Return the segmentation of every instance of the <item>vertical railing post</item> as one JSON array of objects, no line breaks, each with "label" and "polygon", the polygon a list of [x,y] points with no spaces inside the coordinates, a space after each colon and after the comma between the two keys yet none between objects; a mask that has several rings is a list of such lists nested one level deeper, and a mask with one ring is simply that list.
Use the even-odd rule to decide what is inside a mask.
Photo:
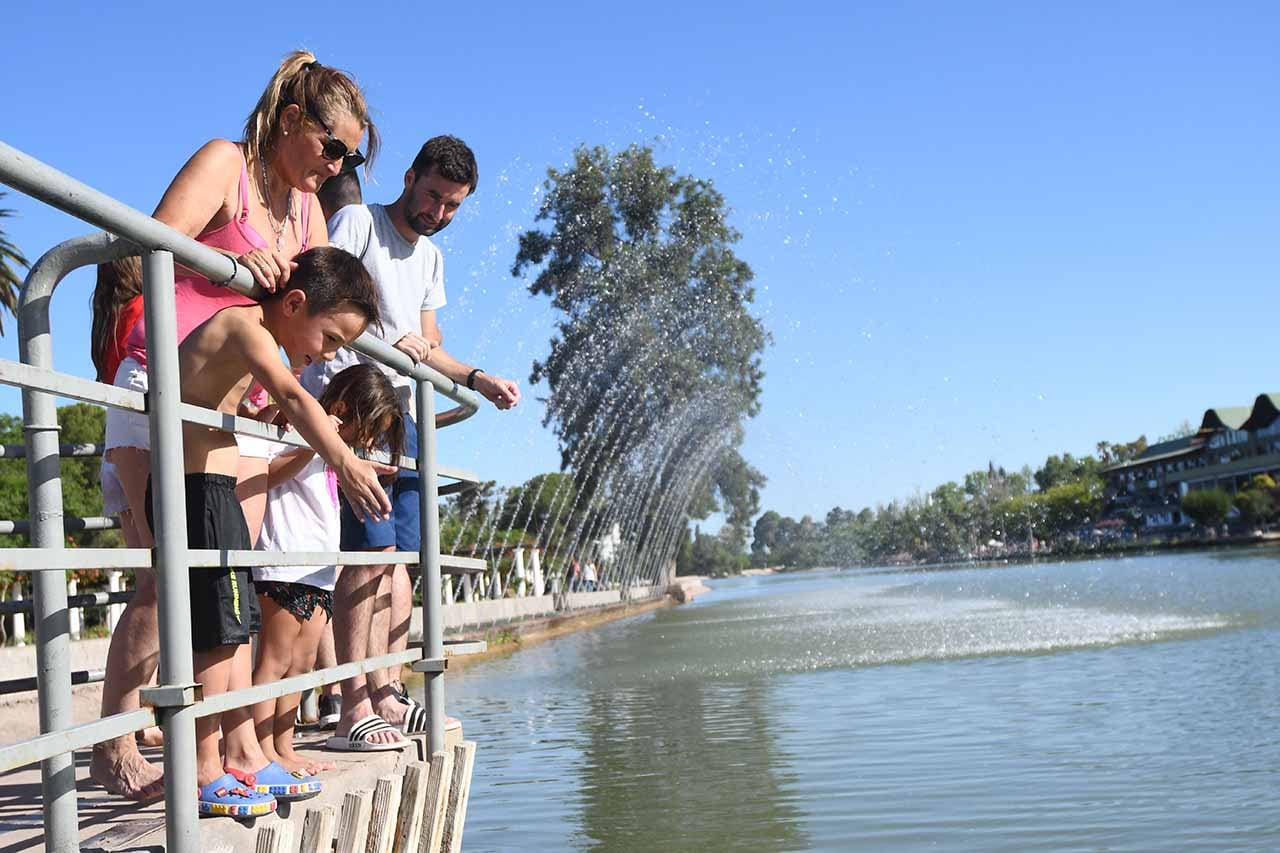
[{"label": "vertical railing post", "polygon": [[[152,503],[156,544],[152,552],[157,584],[160,650],[159,686],[186,687],[194,682],[189,596],[189,561],[185,504],[185,489],[176,322],[173,255],[166,251],[151,251],[143,254],[144,301],[149,382],[148,406],[150,423]],[[166,849],[171,853],[194,853],[199,850],[196,757],[194,705],[172,705],[156,709],[164,735],[164,775],[166,810]]]},{"label": "vertical railing post", "polygon": [[[33,573],[33,617],[36,645],[40,732],[50,733],[74,726],[71,686],[69,619],[66,573],[59,571],[38,571]],[[59,429],[54,395],[25,388],[22,392],[27,449],[26,461],[31,546],[40,549],[61,549],[65,546],[59,450]],[[42,797],[46,850],[62,853],[77,851],[79,838],[74,755],[66,753],[41,761]],[[22,305],[19,314],[19,346],[21,362],[38,367],[53,369],[52,347],[46,303]]]},{"label": "vertical railing post", "polygon": [[[425,380],[416,380],[416,415],[418,434],[418,467],[420,478],[420,560],[422,590],[424,658],[438,659],[444,656],[441,596],[440,539],[438,508],[438,485],[436,471],[436,445],[434,387]],[[425,672],[424,676],[425,706],[429,714],[429,749],[432,753],[445,749],[444,734],[445,710],[443,672]]]}]

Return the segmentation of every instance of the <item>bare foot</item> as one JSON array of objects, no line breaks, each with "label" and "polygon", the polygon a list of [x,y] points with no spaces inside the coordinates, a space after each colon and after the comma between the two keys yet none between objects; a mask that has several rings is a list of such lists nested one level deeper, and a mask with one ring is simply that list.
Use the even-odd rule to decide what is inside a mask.
[{"label": "bare foot", "polygon": [[320,760],[310,760],[300,755],[291,749],[285,750],[277,749],[278,763],[286,769],[292,772],[297,771],[303,771],[310,775],[315,775],[322,772],[336,770],[336,763]]},{"label": "bare foot", "polygon": [[90,764],[90,777],[104,787],[109,793],[139,802],[149,802],[162,798],[164,794],[163,775],[162,770],[144,759],[135,749],[127,749],[111,754],[102,743],[94,747]]}]

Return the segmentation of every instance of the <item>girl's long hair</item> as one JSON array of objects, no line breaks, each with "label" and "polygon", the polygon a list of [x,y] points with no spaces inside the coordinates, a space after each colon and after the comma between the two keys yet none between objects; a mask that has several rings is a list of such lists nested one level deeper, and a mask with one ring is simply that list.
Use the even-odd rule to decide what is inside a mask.
[{"label": "girl's long hair", "polygon": [[278,137],[281,112],[289,105],[296,103],[303,112],[321,119],[332,128],[336,121],[348,115],[354,118],[367,133],[366,176],[380,147],[380,138],[360,87],[343,71],[320,64],[311,52],[299,50],[286,55],[246,120],[242,142],[247,160],[253,165],[261,162]]},{"label": "girl's long hair", "polygon": [[142,292],[142,279],[140,257],[130,256],[98,266],[96,283],[91,302],[91,357],[101,382],[111,383],[115,377],[103,377],[108,346],[114,339],[121,312],[127,303]]},{"label": "girl's long hair", "polygon": [[[335,375],[319,398],[320,405],[329,413],[339,401],[344,407],[344,422],[354,421],[356,428],[355,446],[362,448],[384,448],[390,453],[392,465],[398,465],[405,446],[404,424],[399,401],[395,388],[383,372],[375,365],[361,363],[347,368]],[[378,427],[385,422],[387,426],[383,430]]]}]

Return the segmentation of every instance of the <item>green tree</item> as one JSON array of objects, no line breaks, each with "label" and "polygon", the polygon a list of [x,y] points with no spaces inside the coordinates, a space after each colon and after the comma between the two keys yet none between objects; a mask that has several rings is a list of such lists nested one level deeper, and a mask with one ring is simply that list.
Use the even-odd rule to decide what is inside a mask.
[{"label": "green tree", "polygon": [[1253,477],[1248,487],[1235,494],[1234,504],[1245,522],[1252,525],[1267,523],[1275,517],[1277,507],[1275,502],[1276,482],[1265,473]]},{"label": "green tree", "polygon": [[[16,246],[8,239],[0,221],[0,303],[12,313],[16,312],[18,298],[22,280],[15,271],[14,266],[25,267],[29,266],[28,262]],[[9,209],[0,209],[0,220],[13,216],[13,211]],[[2,318],[0,319],[0,335],[4,334]],[[5,198],[6,192],[0,192],[0,199]]]},{"label": "green tree", "polygon": [[1034,473],[1035,482],[1041,491],[1046,491],[1056,486],[1078,481],[1087,477],[1099,475],[1102,467],[1101,460],[1089,457],[1075,458],[1068,452],[1060,457],[1056,455],[1050,456],[1042,467]]},{"label": "green tree", "polygon": [[1052,487],[1040,496],[1044,509],[1044,526],[1047,534],[1052,537],[1060,537],[1076,531],[1097,517],[1103,508],[1103,484],[1096,475]]},{"label": "green tree", "polygon": [[[758,507],[758,489],[765,479],[739,456],[742,420],[757,413],[762,374],[760,356],[770,337],[750,311],[752,271],[731,249],[741,235],[728,224],[725,200],[709,181],[677,175],[673,168],[657,166],[650,148],[634,146],[613,154],[603,147],[577,148],[572,166],[564,170],[550,169],[538,220],[550,228],[522,233],[512,275],[535,271],[530,293],[548,296],[561,315],[547,358],[534,364],[531,382],[546,380],[550,389],[546,418],[559,437],[563,468],[571,470],[579,488],[594,492],[605,471],[666,428],[690,431],[689,447],[698,444],[698,436],[727,435],[730,441],[709,471],[710,491],[694,501],[694,518],[722,507],[741,542]],[[705,406],[705,417],[680,420],[679,414],[692,406]],[[674,472],[674,465],[656,473],[663,487]]]},{"label": "green tree", "polygon": [[[1147,450],[1148,444],[1146,437],[1142,435],[1132,442],[1120,444],[1103,441],[1097,442],[1097,450],[1098,458],[1104,468],[1132,460]],[[1162,437],[1161,442],[1168,439]]]},{"label": "green tree", "polygon": [[748,557],[734,541],[736,535],[726,526],[718,535],[709,535],[696,531],[689,538],[688,531],[677,556],[677,575],[709,575],[718,577],[739,573],[748,566]]},{"label": "green tree", "polygon": [[783,531],[782,521],[783,517],[775,511],[769,510],[762,514],[757,520],[754,526],[751,552],[753,565],[760,567],[769,565],[772,555],[777,551],[779,547],[786,544],[781,538]]},{"label": "green tree", "polygon": [[524,484],[508,493],[499,514],[498,523],[500,527],[511,528],[519,527],[535,536],[543,532],[554,522],[562,526],[567,523],[571,508],[576,503],[577,493],[571,474],[556,472],[535,475]]},{"label": "green tree", "polygon": [[1181,504],[1182,510],[1198,524],[1212,527],[1220,524],[1225,520],[1233,505],[1232,496],[1221,489],[1201,489],[1188,492],[1183,498]]}]

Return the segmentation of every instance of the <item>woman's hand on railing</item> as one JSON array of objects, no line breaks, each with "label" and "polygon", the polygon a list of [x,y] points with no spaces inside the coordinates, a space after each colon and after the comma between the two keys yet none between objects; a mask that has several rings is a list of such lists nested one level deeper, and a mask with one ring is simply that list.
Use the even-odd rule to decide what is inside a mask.
[{"label": "woman's hand on railing", "polygon": [[263,247],[251,251],[238,257],[238,262],[252,273],[257,283],[267,291],[272,292],[285,286],[297,264],[278,251]]}]

